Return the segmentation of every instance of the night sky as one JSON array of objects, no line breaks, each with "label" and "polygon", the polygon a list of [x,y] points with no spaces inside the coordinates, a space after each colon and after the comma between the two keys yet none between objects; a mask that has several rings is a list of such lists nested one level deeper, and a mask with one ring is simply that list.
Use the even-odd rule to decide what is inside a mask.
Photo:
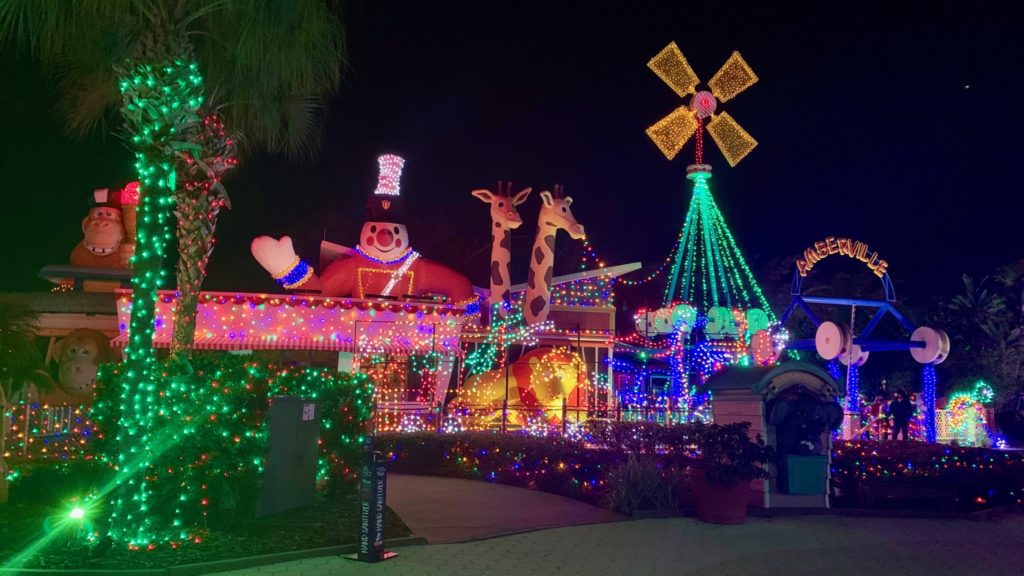
[{"label": "night sky", "polygon": [[[956,290],[961,272],[980,274],[1024,256],[1019,238],[1024,205],[1020,183],[1024,9],[1005,4],[937,3],[925,10],[859,3],[840,11],[830,3],[733,7],[685,2],[577,10],[547,2],[472,3],[472,9],[442,2],[366,2],[345,5],[350,63],[344,87],[328,107],[320,159],[302,164],[281,158],[249,157],[227,183],[235,209],[222,214],[206,289],[271,292],[277,288],[249,255],[248,242],[260,233],[293,235],[300,255],[315,263],[320,238],[355,245],[365,199],[375,186],[377,154],[394,151],[407,159],[402,191],[416,216],[409,226],[413,245],[421,252],[463,270],[478,284],[485,284],[489,242],[489,213],[469,192],[504,178],[534,189],[515,239],[516,281],[523,281],[541,190],[562,182],[592,243],[608,263],[658,263],[670,252],[681,225],[690,194],[684,171],[692,156],[692,145],[668,163],[643,131],[681,102],[645,65],[668,41],[676,41],[702,80],[708,80],[733,50],[739,50],[762,80],[723,107],[761,143],[738,167],[731,169],[709,141],[707,158],[715,168],[711,187],[739,244],[757,271],[828,235],[856,237],[880,251],[905,296],[921,299]],[[32,61],[9,50],[0,54],[0,199],[5,261],[0,291],[46,290],[35,274],[41,265],[67,262],[92,188],[120,185],[132,177],[130,155],[116,137],[99,134],[86,143],[67,139],[55,108],[57,85]],[[574,265],[573,242],[561,235],[559,273]]]}]

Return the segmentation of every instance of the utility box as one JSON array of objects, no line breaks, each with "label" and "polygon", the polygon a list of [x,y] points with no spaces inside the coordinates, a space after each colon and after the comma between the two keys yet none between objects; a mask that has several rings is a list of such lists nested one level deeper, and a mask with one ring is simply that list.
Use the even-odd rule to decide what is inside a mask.
[{"label": "utility box", "polygon": [[779,491],[785,493],[811,495],[824,493],[826,486],[826,472],[828,464],[828,456],[820,455],[795,455],[789,454],[784,457],[786,470],[785,475],[779,473]]},{"label": "utility box", "polygon": [[269,447],[264,474],[264,483],[257,508],[257,517],[267,516],[300,507],[312,503],[315,494],[318,453],[318,441],[320,430],[320,409],[313,399],[285,396],[276,396],[272,398],[269,414]]}]

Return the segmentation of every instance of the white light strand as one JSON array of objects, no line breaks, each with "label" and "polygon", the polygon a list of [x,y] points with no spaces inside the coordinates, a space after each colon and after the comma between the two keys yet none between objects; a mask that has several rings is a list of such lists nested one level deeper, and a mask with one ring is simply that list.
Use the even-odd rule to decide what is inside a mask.
[{"label": "white light strand", "polygon": [[392,272],[390,280],[384,288],[381,295],[384,296],[389,296],[393,288],[409,269],[413,263],[419,258],[419,252],[412,251],[400,267]]}]

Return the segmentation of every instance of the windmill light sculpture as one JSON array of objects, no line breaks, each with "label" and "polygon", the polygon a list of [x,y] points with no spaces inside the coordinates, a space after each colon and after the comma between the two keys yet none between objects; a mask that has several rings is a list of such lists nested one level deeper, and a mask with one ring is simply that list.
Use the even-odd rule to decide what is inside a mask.
[{"label": "windmill light sculpture", "polygon": [[673,252],[648,280],[665,271],[667,280],[661,308],[651,313],[643,311],[634,318],[638,331],[648,339],[652,336],[669,336],[667,356],[674,388],[679,390],[681,400],[690,401],[689,374],[711,375],[719,363],[704,360],[725,357],[728,363],[774,364],[784,345],[785,334],[777,331],[777,320],[725,221],[710,190],[711,166],[704,163],[704,130],[709,133],[731,167],[735,166],[757,146],[758,142],[727,113],[719,110],[721,103],[728,102],[758,81],[758,77],[737,51],[733,53],[707,84],[707,89],[698,90],[699,79],[676,44],[671,42],[647,63],[648,67],[685,102],[645,131],[667,159],[672,161],[691,139],[695,139],[695,162],[687,168],[687,179],[692,182],[692,194],[684,223]]},{"label": "windmill light sculpture", "polygon": [[669,160],[673,159],[687,142],[696,134],[696,165],[703,165],[703,133],[705,121],[710,118],[705,127],[730,165],[735,166],[757,146],[757,141],[726,112],[716,112],[719,103],[727,102],[757,82],[758,78],[739,53],[735,51],[707,84],[711,91],[696,89],[700,81],[676,44],[672,42],[648,62],[648,66],[674,91],[682,98],[690,96],[689,102],[681,106],[647,129],[647,134]]}]

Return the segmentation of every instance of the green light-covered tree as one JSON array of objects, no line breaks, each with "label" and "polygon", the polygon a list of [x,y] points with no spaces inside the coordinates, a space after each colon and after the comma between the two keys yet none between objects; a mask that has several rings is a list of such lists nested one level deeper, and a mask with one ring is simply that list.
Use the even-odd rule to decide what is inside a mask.
[{"label": "green light-covered tree", "polygon": [[[170,429],[176,409],[163,387],[173,382],[169,374],[157,373],[152,344],[156,299],[162,276],[161,265],[171,233],[166,223],[176,199],[189,193],[178,189],[195,180],[182,172],[180,163],[206,159],[213,149],[203,150],[200,110],[210,89],[227,102],[222,114],[244,144],[301,154],[315,150],[317,130],[315,112],[320,100],[338,87],[343,59],[343,31],[340,19],[329,4],[315,0],[70,0],[62,2],[7,0],[0,2],[0,41],[10,41],[30,49],[62,82],[68,129],[81,134],[93,130],[115,109],[123,122],[123,136],[134,157],[140,188],[136,253],[133,259],[133,299],[127,360],[120,379],[118,451],[119,489],[114,501],[111,533],[135,545],[151,543],[156,529],[147,519],[152,490],[151,469],[159,454],[181,432]],[[206,258],[212,245],[213,223],[209,221],[193,226],[184,237],[184,258]],[[194,266],[184,288],[197,294],[206,266]],[[200,185],[201,194],[221,194],[219,187]],[[209,201],[206,214],[215,220],[218,202]],[[220,179],[212,169],[199,178]],[[191,248],[190,241],[205,243],[205,247]]]}]

